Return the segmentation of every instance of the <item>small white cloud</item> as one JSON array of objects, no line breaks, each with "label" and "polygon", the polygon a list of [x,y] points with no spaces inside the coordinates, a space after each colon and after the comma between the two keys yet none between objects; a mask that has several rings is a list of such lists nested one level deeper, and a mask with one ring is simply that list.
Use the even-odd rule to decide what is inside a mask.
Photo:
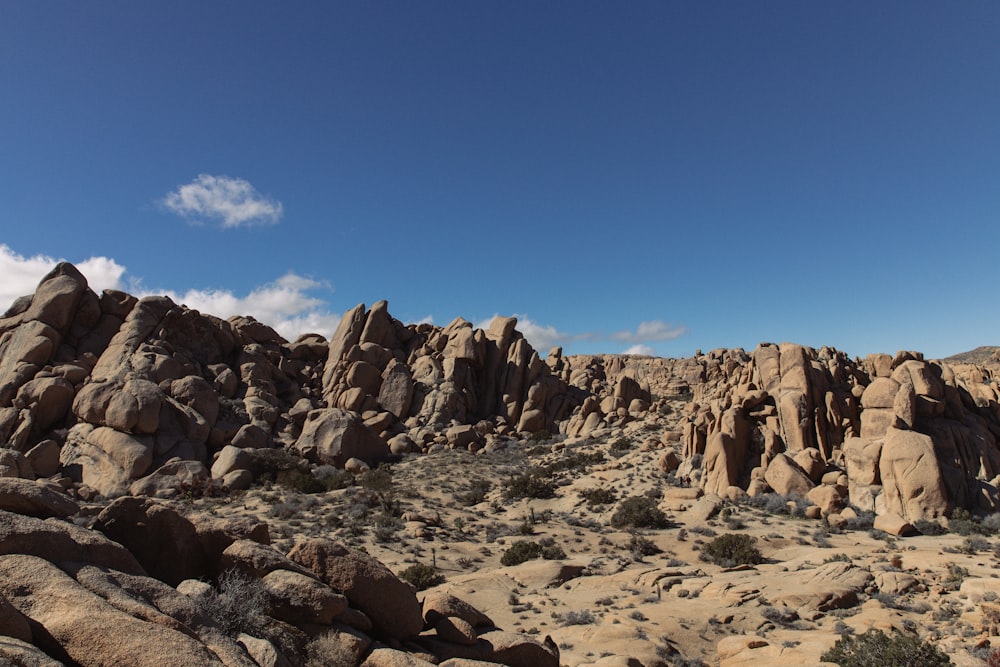
[{"label": "small white cloud", "polygon": [[[4,276],[0,283],[0,314],[4,311],[19,297],[33,294],[42,278],[62,260],[43,255],[28,257],[20,255],[4,244],[0,244],[0,275]],[[125,267],[106,257],[92,257],[75,264],[87,278],[91,288],[98,292],[107,289],[121,289]]]},{"label": "small white cloud", "polygon": [[677,339],[687,333],[686,327],[672,325],[659,320],[641,322],[635,332],[626,330],[617,332],[610,335],[611,339],[627,343],[640,343],[664,341]]},{"label": "small white cloud", "polygon": [[642,344],[638,344],[630,346],[622,354],[629,355],[655,356],[656,352],[652,347]]},{"label": "small white cloud", "polygon": [[283,206],[279,201],[261,194],[246,180],[238,178],[200,174],[190,183],[181,186],[164,197],[160,203],[169,210],[181,216],[195,221],[204,219],[220,221],[223,228],[233,228],[243,226],[276,224],[283,215]]}]

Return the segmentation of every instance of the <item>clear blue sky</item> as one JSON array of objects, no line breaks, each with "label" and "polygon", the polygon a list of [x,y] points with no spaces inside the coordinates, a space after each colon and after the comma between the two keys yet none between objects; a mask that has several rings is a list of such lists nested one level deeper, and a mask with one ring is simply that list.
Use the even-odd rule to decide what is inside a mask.
[{"label": "clear blue sky", "polygon": [[482,2],[73,2],[0,2],[0,267],[7,274],[5,299],[54,258],[86,263],[95,285],[170,294],[203,310],[238,308],[284,324],[324,329],[349,307],[386,298],[396,318],[445,324],[458,315],[478,323],[498,314],[519,314],[539,348],[561,341],[568,353],[644,349],[666,357],[773,340],[835,346],[855,355],[906,348],[941,356],[1000,341],[995,292],[1000,251],[1000,5],[996,2]]}]

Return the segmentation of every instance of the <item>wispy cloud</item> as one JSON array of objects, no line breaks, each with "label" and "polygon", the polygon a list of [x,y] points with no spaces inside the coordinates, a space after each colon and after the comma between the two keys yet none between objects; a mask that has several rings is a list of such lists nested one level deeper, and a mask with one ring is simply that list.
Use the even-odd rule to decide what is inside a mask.
[{"label": "wispy cloud", "polygon": [[635,331],[624,330],[616,332],[610,335],[610,339],[627,343],[640,343],[657,342],[677,339],[687,333],[687,329],[682,326],[672,325],[659,320],[641,322]]},{"label": "wispy cloud", "polygon": [[624,349],[623,354],[628,355],[655,356],[656,352],[652,347],[642,344],[636,344]]},{"label": "wispy cloud", "polygon": [[[0,314],[4,311],[19,297],[33,294],[41,278],[53,268],[61,260],[45,255],[38,255],[27,257],[20,255],[4,244],[0,244],[0,274],[3,278],[0,282]],[[87,278],[90,286],[99,292],[105,289],[122,289],[125,267],[106,257],[92,257],[75,264]]]},{"label": "wispy cloud", "polygon": [[246,179],[200,174],[192,182],[179,187],[165,196],[160,202],[166,209],[192,221],[210,220],[220,222],[223,228],[232,228],[246,226],[276,224],[284,214],[281,202],[260,193]]}]

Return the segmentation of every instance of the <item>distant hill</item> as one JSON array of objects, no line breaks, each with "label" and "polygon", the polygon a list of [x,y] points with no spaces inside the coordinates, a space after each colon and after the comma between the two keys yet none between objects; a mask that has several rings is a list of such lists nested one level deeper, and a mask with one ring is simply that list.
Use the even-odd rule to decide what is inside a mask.
[{"label": "distant hill", "polygon": [[943,360],[950,363],[970,363],[974,364],[995,366],[1000,365],[1000,346],[981,346],[972,350],[954,355]]}]

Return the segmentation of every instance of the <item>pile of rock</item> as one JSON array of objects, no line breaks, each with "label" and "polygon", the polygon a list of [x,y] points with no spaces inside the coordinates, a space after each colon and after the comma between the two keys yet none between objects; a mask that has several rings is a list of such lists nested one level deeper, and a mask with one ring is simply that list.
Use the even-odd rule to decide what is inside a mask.
[{"label": "pile of rock", "polygon": [[35,294],[18,300],[0,321],[0,472],[13,477],[46,477],[83,498],[112,497],[127,493],[165,497],[211,485],[229,489],[246,487],[266,457],[254,453],[283,448],[320,463],[361,470],[399,454],[442,446],[478,450],[504,434],[556,430],[582,398],[544,364],[516,328],[514,318],[497,318],[485,332],[460,319],[443,328],[426,324],[404,325],[390,316],[385,302],[348,311],[330,341],[315,333],[289,343],[268,327],[246,316],[222,320],[178,305],[165,297],[135,298],[119,291],[92,292],[77,268],[63,262],[42,280]]}]

